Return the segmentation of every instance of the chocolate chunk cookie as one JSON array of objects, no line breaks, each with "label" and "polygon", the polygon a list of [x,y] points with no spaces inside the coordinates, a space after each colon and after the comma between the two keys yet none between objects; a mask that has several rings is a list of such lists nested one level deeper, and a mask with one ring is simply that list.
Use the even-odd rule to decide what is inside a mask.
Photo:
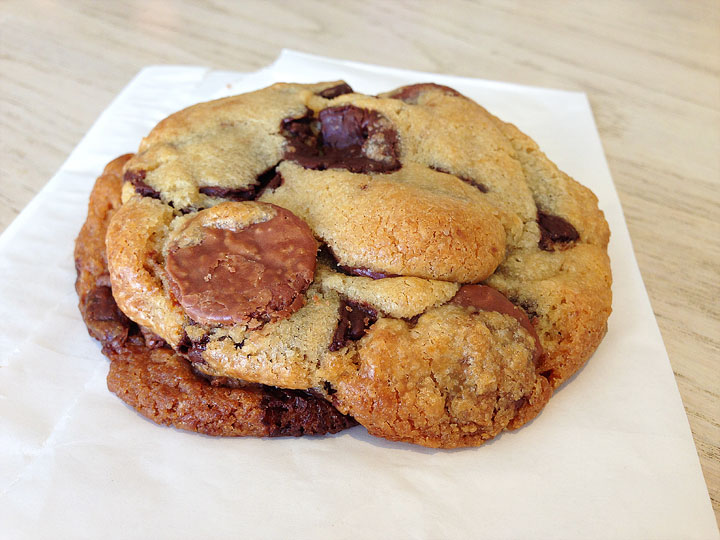
[{"label": "chocolate chunk cookie", "polygon": [[[76,286],[80,301],[80,310],[91,335],[103,344],[103,353],[111,360],[107,386],[124,401],[155,422],[210,435],[237,436],[298,436],[308,434],[334,433],[356,424],[353,419],[340,413],[326,400],[302,391],[285,390],[226,378],[211,378],[198,373],[188,361],[170,348],[162,338],[127,318],[118,307],[113,296],[105,255],[105,234],[110,219],[121,204],[122,167],[131,156],[125,155],[111,162],[97,181],[91,195],[87,219],[76,242],[75,257],[78,276]],[[314,267],[314,243],[312,263]]]},{"label": "chocolate chunk cookie", "polygon": [[98,292],[95,309],[110,321],[113,310],[159,337],[198,372],[214,380],[232,380],[318,395],[380,437],[435,447],[477,446],[506,429],[516,429],[537,415],[557,387],[570,377],[591,355],[603,337],[611,307],[611,279],[607,248],[610,233],[594,194],[560,171],[526,135],[451,88],[427,83],[405,87],[375,97],[358,94],[343,82],[310,85],[278,84],[259,91],[193,106],[164,119],[143,141],[137,154],[124,164],[122,203],[108,224],[106,240],[109,280],[117,308]]}]

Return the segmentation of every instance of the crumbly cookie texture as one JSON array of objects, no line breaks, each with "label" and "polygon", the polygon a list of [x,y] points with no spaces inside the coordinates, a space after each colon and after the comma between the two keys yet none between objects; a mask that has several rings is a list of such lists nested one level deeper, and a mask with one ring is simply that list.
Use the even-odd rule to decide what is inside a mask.
[{"label": "crumbly cookie texture", "polygon": [[176,353],[158,336],[128,319],[115,303],[108,274],[105,252],[105,236],[110,219],[121,204],[122,167],[131,155],[125,155],[111,162],[97,181],[91,194],[87,219],[78,237],[75,248],[77,275],[76,287],[80,301],[80,310],[90,335],[101,341],[103,353],[111,360],[107,381],[109,389],[142,414],[157,423],[211,435],[234,436],[293,436],[333,433],[354,425],[355,420],[340,413],[327,401],[310,393],[246,384],[236,380],[204,377],[198,374],[187,360]]},{"label": "crumbly cookie texture", "polygon": [[606,250],[610,232],[593,194],[558,169],[527,136],[452,89],[434,84],[411,85],[375,97],[358,94],[342,81],[312,85],[277,84],[263,90],[190,107],[163,120],[143,141],[138,152],[124,164],[123,204],[109,223],[106,240],[112,292],[123,315],[157,334],[204,375],[315,393],[381,437],[436,447],[477,446],[507,428],[514,429],[534,418],[557,388],[588,359],[604,335],[611,306],[611,274]]}]

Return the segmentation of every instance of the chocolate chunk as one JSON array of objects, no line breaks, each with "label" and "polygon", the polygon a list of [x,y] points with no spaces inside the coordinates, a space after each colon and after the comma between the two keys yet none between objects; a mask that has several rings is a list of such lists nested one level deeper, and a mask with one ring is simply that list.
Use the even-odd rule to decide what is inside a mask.
[{"label": "chocolate chunk", "polygon": [[400,276],[397,274],[393,274],[380,272],[376,272],[366,268],[345,266],[340,264],[332,248],[328,245],[324,244],[319,251],[326,257],[332,260],[337,271],[346,275],[351,275],[365,277],[369,277],[373,279],[381,279]]},{"label": "chocolate chunk", "polygon": [[356,341],[363,337],[368,329],[377,319],[377,311],[365,304],[348,300],[342,300],[339,309],[339,321],[331,343],[329,347],[329,351],[336,351],[346,346],[349,341]]},{"label": "chocolate chunk", "polygon": [[325,170],[329,168],[343,168],[355,173],[386,173],[395,171],[400,168],[397,133],[388,120],[376,111],[362,109],[352,105],[323,109],[316,120],[308,115],[295,119],[285,119],[282,123],[283,134],[288,141],[285,153],[285,158],[296,162],[306,168],[316,170]]},{"label": "chocolate chunk", "polygon": [[304,292],[312,281],[315,269],[317,244],[308,225],[289,211],[272,205],[276,215],[270,219],[239,230],[231,230],[208,226],[202,226],[202,237],[197,244],[181,247],[174,243],[168,250],[166,265],[172,288],[179,302],[192,319],[203,324],[246,324],[252,321],[262,323],[287,318],[304,305]]},{"label": "chocolate chunk", "polygon": [[432,90],[440,90],[444,95],[460,97],[464,96],[452,88],[446,86],[433,83],[419,83],[417,84],[401,87],[388,94],[388,98],[397,99],[410,104],[417,104],[419,96],[423,93]]},{"label": "chocolate chunk", "polygon": [[233,188],[217,186],[203,186],[199,188],[199,192],[210,197],[222,198],[237,201],[241,201],[254,200],[256,193],[254,186],[243,188]]},{"label": "chocolate chunk", "polygon": [[339,414],[329,402],[318,398],[306,392],[298,390],[288,390],[264,386],[264,394],[260,407],[265,410],[262,422],[270,428],[269,436],[299,436],[309,433],[334,433],[357,424],[353,418]]},{"label": "chocolate chunk", "polygon": [[318,143],[317,139],[320,129],[319,122],[309,109],[303,116],[296,118],[286,118],[281,121],[281,130],[286,138],[290,139],[294,142],[299,142],[310,147],[316,147]]},{"label": "chocolate chunk", "polygon": [[553,251],[557,248],[562,249],[566,247],[570,243],[579,239],[579,234],[572,224],[563,218],[543,212],[538,210],[537,219],[541,236],[538,244],[541,249],[547,251]]},{"label": "chocolate chunk", "polygon": [[90,319],[97,321],[102,321],[123,320],[127,318],[119,309],[113,296],[111,288],[107,286],[97,286],[88,294],[87,301],[87,313]]},{"label": "chocolate chunk", "polygon": [[122,346],[128,338],[131,322],[119,308],[116,303],[109,286],[99,285],[90,290],[84,300],[84,306],[81,310],[90,334],[99,340],[105,345],[115,348]]},{"label": "chocolate chunk", "polygon": [[193,342],[189,337],[187,333],[184,333],[181,339],[177,345],[177,349],[181,354],[186,355],[192,346]]},{"label": "chocolate chunk", "polygon": [[507,299],[502,293],[491,287],[483,285],[463,285],[449,302],[465,307],[470,307],[482,311],[493,311],[510,316],[516,319],[523,328],[528,331],[535,341],[535,347],[533,355],[533,360],[537,364],[543,352],[537,332],[526,314]]},{"label": "chocolate chunk", "polygon": [[142,196],[151,198],[160,199],[161,197],[159,192],[145,183],[146,174],[146,170],[127,170],[124,175],[124,181],[132,184],[136,192],[137,193]]},{"label": "chocolate chunk", "polygon": [[319,96],[328,99],[332,99],[341,95],[353,93],[353,89],[346,83],[342,83],[337,85],[326,89],[318,93]]},{"label": "chocolate chunk", "polygon": [[324,109],[319,114],[323,139],[323,143],[330,148],[339,150],[360,148],[370,135],[370,130],[375,129],[373,122],[378,122],[381,117],[378,112],[362,109],[349,104],[344,106]]},{"label": "chocolate chunk", "polygon": [[206,362],[202,357],[202,353],[206,348],[206,346],[209,341],[209,334],[202,335],[202,338],[197,341],[192,341],[185,332],[177,347],[178,352],[188,358],[189,361],[194,364],[205,364]]},{"label": "chocolate chunk", "polygon": [[378,272],[373,271],[366,268],[358,267],[350,267],[337,264],[337,269],[348,275],[352,275],[364,277],[369,277],[375,280],[393,277],[398,277],[398,274],[394,274]]},{"label": "chocolate chunk", "polygon": [[257,178],[254,184],[244,188],[232,188],[216,186],[203,186],[199,188],[199,192],[208,196],[238,201],[243,201],[254,200],[258,198],[267,190],[273,190],[282,185],[283,181],[282,175],[276,169],[277,165],[261,173]]},{"label": "chocolate chunk", "polygon": [[406,322],[410,328],[414,328],[417,324],[420,318],[424,313],[424,312],[415,315],[409,318],[403,318]]},{"label": "chocolate chunk", "polygon": [[257,193],[256,198],[258,198],[264,194],[268,190],[274,190],[281,186],[284,182],[282,175],[277,171],[276,166],[269,169],[260,175],[258,177],[256,191]]},{"label": "chocolate chunk", "polygon": [[446,170],[439,167],[430,166],[431,169],[442,173],[449,174],[455,176],[461,180],[475,187],[483,193],[488,193],[489,189],[486,185],[467,177],[454,174]]}]

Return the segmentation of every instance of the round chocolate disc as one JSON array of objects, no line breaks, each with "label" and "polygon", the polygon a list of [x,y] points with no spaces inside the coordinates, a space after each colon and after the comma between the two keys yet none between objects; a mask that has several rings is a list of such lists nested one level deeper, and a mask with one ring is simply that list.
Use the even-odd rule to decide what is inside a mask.
[{"label": "round chocolate disc", "polygon": [[[288,210],[270,204],[237,202],[223,204],[222,219],[213,220],[202,213],[217,212],[217,206],[198,213],[185,228],[199,230],[198,238],[192,242],[181,242],[176,239],[169,246],[166,262],[166,268],[171,280],[171,288],[189,317],[202,324],[255,324],[287,318],[304,305],[304,293],[314,277],[317,244],[308,225]],[[229,205],[249,205],[267,206],[269,219],[238,227],[226,219]],[[198,228],[194,222],[203,223]]]}]

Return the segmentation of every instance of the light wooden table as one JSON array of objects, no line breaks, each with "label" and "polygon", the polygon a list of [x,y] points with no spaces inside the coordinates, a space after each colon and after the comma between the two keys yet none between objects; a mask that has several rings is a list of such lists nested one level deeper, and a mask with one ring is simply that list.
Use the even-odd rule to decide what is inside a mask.
[{"label": "light wooden table", "polygon": [[506,2],[404,2],[378,1],[350,2],[179,2],[152,0],[131,2],[2,0],[0,14],[0,230],[4,229],[57,169],[101,111],[142,66],[163,63],[204,65],[247,72],[269,64],[283,47],[347,59],[427,71],[582,91],[588,93],[627,220],[640,266],[666,345],[690,422],[716,515],[720,521],[720,176],[720,3],[716,0],[668,1]]}]

